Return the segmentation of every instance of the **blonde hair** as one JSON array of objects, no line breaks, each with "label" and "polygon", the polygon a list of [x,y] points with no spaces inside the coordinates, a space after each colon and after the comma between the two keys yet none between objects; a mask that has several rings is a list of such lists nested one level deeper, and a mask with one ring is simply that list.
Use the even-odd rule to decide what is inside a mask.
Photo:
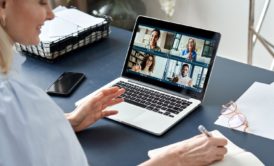
[{"label": "blonde hair", "polygon": [[9,37],[8,35],[2,26],[0,25],[0,57],[0,72],[6,74],[7,74],[10,68],[10,67],[12,60],[12,54],[13,56],[12,49],[12,45],[9,39]]}]

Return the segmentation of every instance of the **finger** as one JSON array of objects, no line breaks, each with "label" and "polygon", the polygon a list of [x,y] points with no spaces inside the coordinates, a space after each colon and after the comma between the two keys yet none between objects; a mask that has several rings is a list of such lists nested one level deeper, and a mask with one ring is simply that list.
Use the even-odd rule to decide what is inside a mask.
[{"label": "finger", "polygon": [[225,155],[227,152],[227,148],[223,147],[217,147],[216,151],[217,155]]},{"label": "finger", "polygon": [[110,101],[109,102],[107,105],[110,106],[115,105],[124,101],[124,99],[122,98],[115,98],[117,99],[113,99]]},{"label": "finger", "polygon": [[212,138],[209,138],[213,145],[217,146],[221,146],[221,147],[226,145],[227,144],[227,140],[224,138],[210,137]]},{"label": "finger", "polygon": [[106,88],[97,93],[95,96],[91,97],[92,100],[94,104],[106,103],[106,101],[108,101],[113,98],[115,97],[112,97],[116,95],[114,94],[119,91],[119,88],[117,87],[109,87],[111,88]]},{"label": "finger", "polygon": [[116,110],[106,110],[102,112],[102,118],[105,117],[118,114],[118,111]]},{"label": "finger", "polygon": [[120,96],[125,92],[125,89],[121,88],[122,89],[118,89],[115,93],[105,95],[107,94],[105,92],[104,96],[101,96],[101,100],[99,100],[103,103],[107,103],[111,100]]},{"label": "finger", "polygon": [[109,88],[105,88],[99,91],[95,96],[97,96],[101,98],[105,96],[109,96],[108,95],[116,93],[119,89],[118,87],[107,87]]},{"label": "finger", "polygon": [[224,159],[224,155],[216,155],[215,158],[216,159],[212,162],[223,160]]},{"label": "finger", "polygon": [[122,92],[116,92],[119,94],[115,94],[111,96],[106,96],[106,97],[101,99],[102,104],[108,106],[114,105],[119,103],[123,101],[124,101],[124,99],[120,97],[123,92],[124,94],[124,91],[120,91]]},{"label": "finger", "polygon": [[211,163],[222,160],[223,159],[226,152],[227,152],[226,148],[220,148],[216,147],[215,149],[211,149],[211,152],[213,153],[209,153],[209,154],[208,158],[210,163]]},{"label": "finger", "polygon": [[97,104],[101,103],[102,99],[106,98],[104,97],[109,95],[111,94],[115,94],[119,89],[119,87],[108,87],[110,88],[105,88],[101,90],[97,93],[95,94],[97,95],[92,95],[88,98],[87,102],[93,101],[91,102],[95,104],[97,103]]},{"label": "finger", "polygon": [[203,134],[199,134],[199,135],[194,136],[194,138],[203,138],[207,135]]},{"label": "finger", "polygon": [[124,94],[126,90],[124,88],[120,88],[117,93],[115,98],[118,97],[119,97],[123,94]]},{"label": "finger", "polygon": [[120,88],[116,86],[114,87],[110,87],[102,89],[99,93],[100,94],[104,96],[106,96],[116,93]]},{"label": "finger", "polygon": [[105,97],[108,96],[113,96],[123,88],[120,89],[119,87],[112,87],[110,88],[104,89],[100,92],[99,93],[98,95],[101,96]]}]

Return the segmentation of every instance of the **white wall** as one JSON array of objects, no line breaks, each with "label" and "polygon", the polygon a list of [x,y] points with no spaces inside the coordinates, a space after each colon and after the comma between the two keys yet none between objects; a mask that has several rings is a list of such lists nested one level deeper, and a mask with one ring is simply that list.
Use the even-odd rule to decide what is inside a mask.
[{"label": "white wall", "polygon": [[[160,8],[159,0],[143,0],[147,8],[147,15],[150,16],[173,21],[192,26],[220,32],[222,36],[218,51],[218,55],[224,57],[246,63],[247,59],[247,35],[249,0],[177,0],[174,14],[172,18],[168,18]],[[274,44],[274,2],[271,3],[264,23],[262,27],[261,34]],[[258,43],[254,50],[254,65],[265,68],[269,68],[273,57]],[[255,0],[255,21],[257,21],[261,10],[263,6],[264,0]]]}]

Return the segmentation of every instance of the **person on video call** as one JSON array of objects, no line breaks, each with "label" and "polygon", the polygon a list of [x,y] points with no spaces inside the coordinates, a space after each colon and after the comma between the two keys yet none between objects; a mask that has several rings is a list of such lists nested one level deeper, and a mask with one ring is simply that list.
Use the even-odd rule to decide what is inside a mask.
[{"label": "person on video call", "polygon": [[[15,72],[12,64],[13,52],[13,45],[17,42],[26,45],[35,45],[39,43],[39,36],[41,27],[45,21],[53,19],[54,15],[49,4],[49,0],[0,0],[0,104],[0,165],[7,166],[35,166],[39,165],[48,166],[87,166],[89,165],[85,154],[77,138],[75,133],[84,130],[95,122],[104,117],[117,114],[117,110],[106,110],[107,107],[124,101],[119,96],[126,91],[117,87],[112,87],[104,89],[86,100],[73,111],[64,115],[63,110],[41,89],[35,86],[30,82],[23,79],[18,72]],[[150,166],[155,165],[207,165],[218,160],[222,160],[226,151],[225,146],[227,142],[225,139],[213,137],[206,137],[203,133],[187,140],[180,142],[173,147],[141,164]]]},{"label": "person on video call", "polygon": [[192,79],[188,76],[189,74],[189,65],[187,64],[183,64],[181,70],[180,74],[177,76],[173,78],[172,82],[175,82],[182,85],[188,86],[192,86]]},{"label": "person on video call", "polygon": [[186,58],[191,61],[196,61],[197,54],[196,49],[196,43],[195,39],[191,38],[189,38],[188,43],[186,45],[186,49],[182,51],[182,56]]},{"label": "person on video call", "polygon": [[133,71],[148,75],[151,75],[153,72],[155,64],[155,57],[152,55],[147,55],[147,57],[146,55],[140,65],[136,65],[132,67],[132,69]]},{"label": "person on video call", "polygon": [[157,51],[161,51],[161,48],[157,45],[157,41],[159,40],[161,34],[159,29],[153,29],[151,33],[150,39],[149,42],[149,49],[152,50]]}]

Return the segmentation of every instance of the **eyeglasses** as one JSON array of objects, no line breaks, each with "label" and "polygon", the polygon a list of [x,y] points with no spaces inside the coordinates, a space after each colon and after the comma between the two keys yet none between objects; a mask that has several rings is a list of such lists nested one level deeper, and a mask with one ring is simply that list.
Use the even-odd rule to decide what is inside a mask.
[{"label": "eyeglasses", "polygon": [[228,118],[228,126],[231,128],[235,129],[240,127],[244,127],[243,128],[246,133],[246,129],[248,128],[248,122],[246,117],[238,110],[237,105],[234,101],[231,101],[226,104],[222,105],[221,115],[222,115]]}]

